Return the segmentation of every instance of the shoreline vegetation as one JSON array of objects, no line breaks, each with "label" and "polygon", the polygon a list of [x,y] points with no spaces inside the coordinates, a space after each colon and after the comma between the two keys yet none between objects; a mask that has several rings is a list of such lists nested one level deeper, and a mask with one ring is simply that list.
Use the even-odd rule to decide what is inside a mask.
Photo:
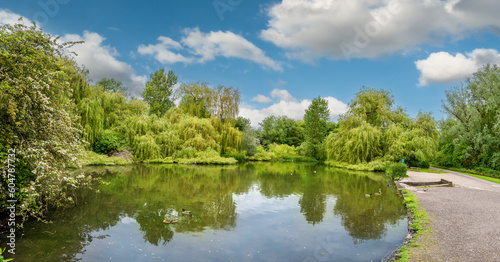
[{"label": "shoreline vegetation", "polygon": [[425,209],[421,206],[419,201],[416,196],[404,188],[402,191],[404,202],[407,208],[409,223],[409,231],[408,235],[403,244],[392,256],[396,261],[402,262],[407,261],[412,258],[416,258],[418,255],[418,251],[420,247],[422,242],[429,242],[428,238],[433,228],[430,225],[429,216]]}]

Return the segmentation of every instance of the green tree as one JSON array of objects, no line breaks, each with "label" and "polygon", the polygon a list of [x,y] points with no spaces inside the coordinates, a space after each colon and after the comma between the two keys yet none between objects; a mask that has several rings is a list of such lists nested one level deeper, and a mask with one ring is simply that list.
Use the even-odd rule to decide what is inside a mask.
[{"label": "green tree", "polygon": [[416,119],[412,119],[399,107],[395,107],[391,92],[363,87],[350,104],[348,112],[341,116],[338,129],[329,135],[326,142],[326,147],[329,160],[344,162],[353,164],[366,163],[376,160],[389,161],[399,161],[403,158],[421,161],[430,161],[435,157],[438,134],[436,123],[430,114],[420,113]]},{"label": "green tree", "polygon": [[324,158],[325,156],[323,142],[327,134],[327,129],[328,127],[327,122],[329,119],[330,112],[328,108],[328,101],[320,97],[313,99],[311,104],[306,111],[304,117],[304,122],[305,126],[304,130],[305,138],[305,149],[306,155],[318,159]]},{"label": "green tree", "polygon": [[164,69],[160,69],[150,75],[150,80],[146,83],[146,87],[142,94],[144,101],[149,105],[150,109],[150,114],[155,114],[161,116],[165,114],[170,108],[174,107],[173,98],[173,88],[176,83],[177,85],[177,76],[170,70],[167,75]]},{"label": "green tree", "polygon": [[112,92],[119,92],[125,95],[128,95],[126,87],[123,84],[123,83],[112,78],[103,78],[96,84],[102,86],[105,91]]},{"label": "green tree", "polygon": [[235,121],[239,111],[240,95],[239,90],[231,87],[219,86],[213,89],[211,103],[212,101],[211,113],[218,118],[224,123],[227,122],[232,123]]},{"label": "green tree", "polygon": [[442,133],[440,140],[440,149],[442,156],[441,160],[442,164],[451,165],[458,165],[466,167],[475,167],[479,166],[500,171],[500,68],[495,65],[487,65],[476,73],[471,77],[467,78],[463,85],[456,86],[446,91],[446,99],[443,103],[443,109],[449,115],[449,119],[441,123]]},{"label": "green tree", "polygon": [[276,143],[277,144],[286,144],[292,146],[298,146],[304,141],[304,137],[301,126],[296,121],[285,116],[268,116],[260,123],[261,129],[258,133],[258,135],[260,142],[264,147],[268,148],[270,144]]},{"label": "green tree", "polygon": [[177,95],[180,99],[179,108],[184,112],[197,117],[204,118],[208,118],[211,114],[210,109],[212,102],[213,95],[212,94],[213,90],[208,87],[207,83],[201,83],[198,82],[194,83],[182,83],[177,91]]},{"label": "green tree", "polygon": [[[18,214],[24,218],[31,216],[41,217],[48,207],[70,204],[72,200],[67,194],[66,188],[75,188],[87,182],[87,176],[74,177],[68,172],[66,167],[74,162],[81,146],[81,128],[74,113],[76,103],[72,100],[74,73],[79,71],[65,55],[75,42],[61,44],[59,40],[45,33],[34,25],[29,27],[20,24],[0,26],[0,143],[0,165],[4,174],[12,167],[7,164],[14,164],[16,171],[15,185],[18,210]],[[7,191],[5,187],[10,181],[6,183],[7,176],[3,176],[1,185],[0,196],[2,207],[6,203]],[[16,160],[13,163],[8,158]]]},{"label": "green tree", "polygon": [[235,126],[238,130],[243,131],[252,128],[250,127],[251,123],[250,119],[246,118],[240,116],[240,117],[237,118],[235,122]]}]

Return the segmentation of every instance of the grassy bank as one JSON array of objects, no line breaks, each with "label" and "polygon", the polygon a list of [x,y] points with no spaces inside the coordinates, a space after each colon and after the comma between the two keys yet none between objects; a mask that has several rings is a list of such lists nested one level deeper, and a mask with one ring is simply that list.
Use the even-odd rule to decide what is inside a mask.
[{"label": "grassy bank", "polygon": [[83,152],[79,159],[79,161],[80,165],[84,166],[91,165],[125,165],[132,164],[133,162],[124,158],[120,157],[111,157],[106,155],[100,154],[90,151],[85,151],[87,152]]},{"label": "grassy bank", "polygon": [[410,169],[409,171],[419,172],[434,173],[447,173],[444,171],[438,170],[426,168],[421,168],[419,169]]},{"label": "grassy bank", "polygon": [[397,255],[399,257],[397,261],[408,261],[409,259],[413,259],[417,257],[419,252],[422,248],[426,248],[430,246],[428,242],[432,242],[429,238],[429,234],[431,230],[429,218],[427,212],[420,206],[420,202],[415,195],[406,190],[403,190],[404,197],[404,201],[406,205],[410,215],[411,223],[411,227],[410,231],[414,232],[412,239],[398,250]]},{"label": "grassy bank", "polygon": [[[500,179],[488,176],[486,176],[478,174],[477,173],[477,171],[465,169],[455,168],[447,168],[447,170],[449,170],[459,172],[463,174],[469,175],[474,177],[489,181],[495,183],[500,184]],[[476,173],[470,173],[472,172],[476,172]]]},{"label": "grassy bank", "polygon": [[238,162],[236,159],[229,157],[230,158],[222,157],[218,153],[211,152],[199,152],[196,156],[189,158],[174,158],[170,157],[153,159],[152,160],[136,161],[128,160],[124,158],[120,157],[109,156],[95,153],[96,152],[87,151],[82,154],[79,160],[80,165],[84,166],[99,165],[126,165],[134,163],[161,164],[170,164],[174,163],[185,164],[217,164],[221,165],[235,164]]},{"label": "grassy bank", "polygon": [[390,163],[381,161],[374,161],[367,163],[355,164],[351,164],[343,162],[333,161],[327,161],[326,164],[333,167],[344,168],[349,170],[362,171],[385,171],[387,167]]},{"label": "grassy bank", "polygon": [[495,170],[487,168],[477,167],[472,169],[470,168],[449,167],[435,165],[432,166],[434,167],[448,170],[467,174],[473,176],[479,175],[480,176],[492,178],[500,179],[500,171]]}]

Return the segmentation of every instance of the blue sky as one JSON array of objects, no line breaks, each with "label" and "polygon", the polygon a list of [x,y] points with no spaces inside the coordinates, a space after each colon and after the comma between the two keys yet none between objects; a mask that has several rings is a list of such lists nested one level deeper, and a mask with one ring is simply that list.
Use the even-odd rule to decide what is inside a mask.
[{"label": "blue sky", "polygon": [[458,84],[487,63],[500,64],[499,46],[500,22],[497,16],[500,10],[500,2],[495,0],[292,0],[274,1],[228,0],[202,1],[133,1],[19,0],[0,3],[0,23],[14,23],[21,15],[25,21],[37,21],[46,32],[61,36],[64,41],[84,40],[85,44],[72,48],[80,55],[74,59],[89,68],[91,80],[97,81],[104,77],[112,77],[123,82],[133,95],[139,96],[150,74],[161,68],[174,71],[180,82],[206,82],[212,86],[221,85],[239,88],[241,95],[240,115],[251,119],[254,127],[265,117],[271,115],[285,115],[300,120],[311,100],[319,95],[329,101],[332,119],[345,112],[348,104],[362,86],[393,91],[395,102],[414,118],[419,111],[432,112],[436,119],[442,119],[441,103],[446,89]]}]

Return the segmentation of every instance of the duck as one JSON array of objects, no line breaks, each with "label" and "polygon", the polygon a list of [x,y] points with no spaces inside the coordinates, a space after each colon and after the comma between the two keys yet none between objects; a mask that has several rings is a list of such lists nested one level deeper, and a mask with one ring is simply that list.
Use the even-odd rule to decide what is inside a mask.
[{"label": "duck", "polygon": [[373,194],[377,196],[378,196],[382,195],[381,188],[379,188],[379,192],[375,193]]},{"label": "duck", "polygon": [[191,211],[187,211],[184,209],[183,208],[181,213],[184,215],[190,215],[193,213]]},{"label": "duck", "polygon": [[367,198],[370,198],[372,195],[372,193],[368,194],[363,195]]},{"label": "duck", "polygon": [[164,223],[169,224],[173,224],[178,222],[178,221],[173,219],[169,219],[165,218],[163,221]]}]

